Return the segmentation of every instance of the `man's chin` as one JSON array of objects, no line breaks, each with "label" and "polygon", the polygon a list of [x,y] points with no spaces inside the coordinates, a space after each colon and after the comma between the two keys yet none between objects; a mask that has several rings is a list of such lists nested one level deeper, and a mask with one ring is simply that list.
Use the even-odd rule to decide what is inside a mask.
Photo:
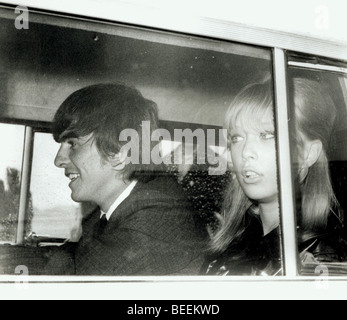
[{"label": "man's chin", "polygon": [[73,193],[71,195],[71,199],[75,202],[79,203],[87,200],[84,200],[79,196]]}]

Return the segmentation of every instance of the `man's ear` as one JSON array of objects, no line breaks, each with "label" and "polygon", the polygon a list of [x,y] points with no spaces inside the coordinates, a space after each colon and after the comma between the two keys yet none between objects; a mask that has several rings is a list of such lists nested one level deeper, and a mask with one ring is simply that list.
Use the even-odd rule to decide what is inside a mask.
[{"label": "man's ear", "polygon": [[313,141],[308,141],[306,142],[305,151],[305,155],[304,162],[307,167],[310,167],[316,163],[322,151],[323,145],[322,147],[322,142],[319,140],[311,140]]},{"label": "man's ear", "polygon": [[127,155],[126,154],[125,152],[120,152],[118,153],[108,157],[109,162],[114,170],[118,171],[122,171],[125,168]]}]

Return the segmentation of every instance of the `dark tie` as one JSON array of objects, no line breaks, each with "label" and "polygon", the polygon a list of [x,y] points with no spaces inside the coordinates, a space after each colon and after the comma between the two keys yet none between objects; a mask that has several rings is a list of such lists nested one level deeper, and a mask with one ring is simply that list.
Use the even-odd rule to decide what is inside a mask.
[{"label": "dark tie", "polygon": [[101,235],[103,233],[104,229],[105,228],[108,221],[105,214],[104,213],[100,219],[99,219],[96,229],[96,233],[97,235]]}]

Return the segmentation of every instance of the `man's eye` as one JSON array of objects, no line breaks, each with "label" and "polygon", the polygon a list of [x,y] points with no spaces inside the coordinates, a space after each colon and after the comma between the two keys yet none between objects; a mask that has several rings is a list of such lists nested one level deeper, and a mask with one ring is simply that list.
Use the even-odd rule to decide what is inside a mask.
[{"label": "man's eye", "polygon": [[274,138],[275,137],[275,133],[271,131],[264,131],[266,132],[262,132],[260,135],[261,138],[265,140],[269,140]]},{"label": "man's eye", "polygon": [[74,139],[71,139],[66,142],[70,145],[71,149],[72,148],[76,147],[77,143],[78,142]]}]

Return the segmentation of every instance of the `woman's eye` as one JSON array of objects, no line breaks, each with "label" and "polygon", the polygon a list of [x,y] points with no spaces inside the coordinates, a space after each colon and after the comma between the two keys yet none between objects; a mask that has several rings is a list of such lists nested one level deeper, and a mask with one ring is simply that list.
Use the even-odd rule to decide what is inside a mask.
[{"label": "woman's eye", "polygon": [[275,137],[275,133],[271,131],[267,131],[260,134],[260,135],[262,139],[266,140],[273,139]]},{"label": "woman's eye", "polygon": [[239,135],[235,135],[231,136],[231,143],[234,144],[235,144],[242,141],[244,139]]}]

